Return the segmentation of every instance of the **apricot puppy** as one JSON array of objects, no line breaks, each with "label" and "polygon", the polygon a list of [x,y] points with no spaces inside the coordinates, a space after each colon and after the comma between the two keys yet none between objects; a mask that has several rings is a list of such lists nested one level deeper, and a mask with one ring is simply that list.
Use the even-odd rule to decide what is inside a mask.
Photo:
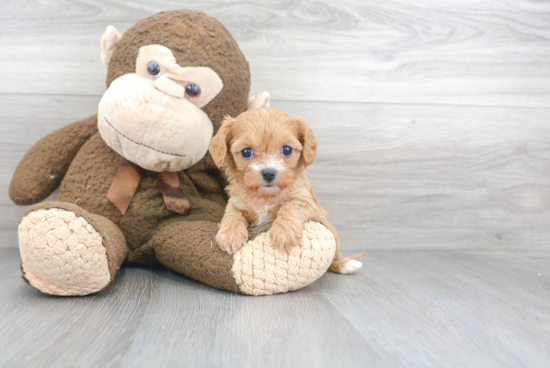
[{"label": "apricot puppy", "polygon": [[274,247],[284,251],[300,244],[304,222],[311,220],[320,222],[334,234],[337,247],[335,257],[329,270],[340,273],[353,273],[363,265],[359,260],[365,253],[346,258],[341,256],[337,231],[327,220],[328,214],[320,205],[314,193],[313,187],[306,176],[306,169],[316,158],[317,140],[308,124],[301,117],[294,118],[275,108],[259,108],[242,113],[236,118],[226,117],[210,145],[210,153],[216,165],[221,168],[225,166],[229,183],[227,190],[230,198],[218,232],[215,239],[220,248],[231,254],[236,252],[247,242],[248,236],[247,226],[273,222],[269,232],[271,241]]}]

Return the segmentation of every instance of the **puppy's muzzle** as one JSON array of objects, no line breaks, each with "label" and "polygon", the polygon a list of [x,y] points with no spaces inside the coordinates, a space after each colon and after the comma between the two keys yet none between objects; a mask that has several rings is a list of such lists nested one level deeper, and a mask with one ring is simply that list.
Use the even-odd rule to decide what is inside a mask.
[{"label": "puppy's muzzle", "polygon": [[277,175],[277,171],[273,169],[265,169],[261,171],[262,177],[266,183],[271,184],[275,179]]}]

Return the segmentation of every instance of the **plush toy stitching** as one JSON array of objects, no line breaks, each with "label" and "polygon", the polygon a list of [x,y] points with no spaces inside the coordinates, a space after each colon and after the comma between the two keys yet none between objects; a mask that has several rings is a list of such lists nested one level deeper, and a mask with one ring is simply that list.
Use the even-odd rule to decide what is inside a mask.
[{"label": "plush toy stitching", "polygon": [[185,157],[185,155],[175,154],[162,151],[146,145],[142,143],[137,142],[124,135],[124,134],[120,132],[104,117],[104,119],[111,128],[117,133],[123,137],[136,144],[139,145],[143,146],[158,152],[161,153],[175,156],[184,157]]},{"label": "plush toy stitching", "polygon": [[[61,209],[53,208],[35,211],[24,217],[19,227],[21,243],[21,253],[24,271],[31,284],[43,292],[56,295],[84,295],[99,291],[109,283],[111,278],[108,268],[107,252],[101,235],[86,219],[71,212]],[[36,233],[37,224],[41,224],[45,231],[41,234]],[[88,270],[88,274],[78,273],[78,269]],[[33,256],[37,254],[42,257]],[[41,262],[35,260],[40,258]]]},{"label": "plush toy stitching", "polygon": [[[286,292],[299,289],[319,278],[327,270],[334,256],[336,244],[332,233],[322,225],[313,221],[309,221],[305,224],[304,235],[298,252],[294,251],[290,254],[277,252],[270,246],[270,241],[266,232],[261,233],[252,241],[243,246],[233,257],[234,261],[232,269],[233,275],[241,292],[251,295],[268,295]],[[315,260],[315,252],[320,258]]]}]

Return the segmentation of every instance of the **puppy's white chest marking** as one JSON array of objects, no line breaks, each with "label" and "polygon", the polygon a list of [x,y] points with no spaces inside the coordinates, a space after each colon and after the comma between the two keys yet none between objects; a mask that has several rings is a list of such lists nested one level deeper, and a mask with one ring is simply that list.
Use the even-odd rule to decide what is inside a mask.
[{"label": "puppy's white chest marking", "polygon": [[256,211],[258,218],[255,225],[259,225],[267,223],[272,221],[271,219],[272,215],[270,210],[274,207],[272,206],[265,206],[261,209]]}]

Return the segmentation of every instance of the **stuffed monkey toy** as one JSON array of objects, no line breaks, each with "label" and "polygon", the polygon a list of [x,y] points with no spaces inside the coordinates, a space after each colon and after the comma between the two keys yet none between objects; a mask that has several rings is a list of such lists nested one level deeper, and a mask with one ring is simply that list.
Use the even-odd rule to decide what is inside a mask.
[{"label": "stuffed monkey toy", "polygon": [[[224,252],[213,241],[227,201],[224,191],[226,181],[208,152],[210,142],[224,116],[235,116],[250,108],[269,107],[269,95],[265,92],[249,98],[250,81],[249,66],[235,40],[221,23],[200,11],[178,10],[160,13],[140,21],[122,35],[112,26],[108,26],[101,40],[101,59],[107,70],[107,89],[98,105],[98,114],[71,124],[42,138],[26,154],[17,167],[10,186],[10,197],[18,205],[32,205],[23,216],[18,229],[22,272],[24,280],[42,292],[53,295],[85,295],[101,291],[111,282],[121,265],[164,267],[217,288],[250,295],[274,294],[301,288],[319,278],[329,266],[336,250],[332,233],[319,223],[306,223],[302,245],[289,253],[274,251],[266,234],[270,226],[249,228],[249,242],[233,255]],[[56,201],[39,203],[60,186]]]}]

